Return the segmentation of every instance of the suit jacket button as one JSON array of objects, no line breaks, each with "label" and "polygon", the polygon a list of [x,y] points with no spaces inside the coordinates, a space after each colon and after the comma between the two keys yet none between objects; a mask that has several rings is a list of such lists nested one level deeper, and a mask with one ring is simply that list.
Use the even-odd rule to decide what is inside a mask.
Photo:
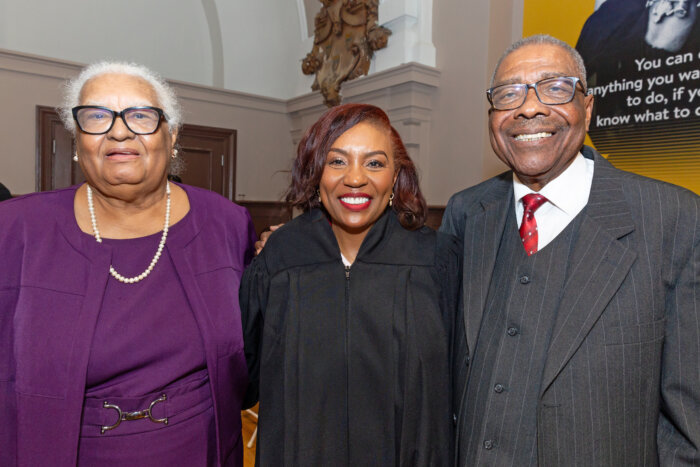
[{"label": "suit jacket button", "polygon": [[515,327],[509,327],[507,330],[507,334],[512,337],[518,334],[518,329]]},{"label": "suit jacket button", "polygon": [[504,391],[505,387],[501,384],[499,383],[494,386],[494,391],[497,393],[501,393]]},{"label": "suit jacket button", "polygon": [[492,440],[485,440],[483,444],[483,447],[487,450],[491,450],[494,446],[494,444]]},{"label": "suit jacket button", "polygon": [[528,284],[530,281],[530,279],[528,275],[524,275],[520,277],[520,283],[523,284]]}]

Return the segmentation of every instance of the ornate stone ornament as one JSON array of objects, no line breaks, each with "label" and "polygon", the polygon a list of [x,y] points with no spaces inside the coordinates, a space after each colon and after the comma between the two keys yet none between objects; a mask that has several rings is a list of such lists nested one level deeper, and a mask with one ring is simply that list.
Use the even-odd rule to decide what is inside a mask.
[{"label": "ornate stone ornament", "polygon": [[323,6],[315,18],[314,46],[311,52],[307,54],[302,63],[302,70],[305,75],[316,74],[311,90],[320,90],[324,97],[325,104],[330,107],[341,103],[340,89],[341,83],[367,74],[374,51],[386,47],[391,31],[377,24],[379,0],[320,0]]}]

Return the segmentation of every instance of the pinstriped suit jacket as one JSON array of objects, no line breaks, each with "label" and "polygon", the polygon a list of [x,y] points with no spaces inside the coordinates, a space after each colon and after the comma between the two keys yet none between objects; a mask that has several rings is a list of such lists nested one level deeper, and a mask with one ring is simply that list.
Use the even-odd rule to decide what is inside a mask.
[{"label": "pinstriped suit jacket", "polygon": [[[544,368],[537,410],[537,445],[539,466],[609,466],[700,465],[700,198],[685,189],[618,170],[591,148],[583,147],[584,156],[595,160],[594,178],[589,199],[570,260],[570,272],[563,291]],[[512,175],[508,172],[454,195],[446,208],[441,229],[464,240],[464,332],[458,345],[464,355],[455,371],[457,405],[461,404],[468,373],[468,351],[475,348],[501,233],[512,204]]]}]

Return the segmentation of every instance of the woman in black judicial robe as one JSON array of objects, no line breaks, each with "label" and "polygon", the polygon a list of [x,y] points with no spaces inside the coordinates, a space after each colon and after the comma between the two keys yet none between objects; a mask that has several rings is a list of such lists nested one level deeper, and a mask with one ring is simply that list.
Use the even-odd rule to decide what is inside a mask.
[{"label": "woman in black judicial robe", "polygon": [[459,318],[460,248],[455,238],[424,227],[427,206],[419,189],[415,168],[386,114],[375,106],[349,104],[331,108],[308,130],[299,145],[287,201],[306,212],[274,232],[242,278],[241,299],[245,345],[253,396],[259,386],[260,403],[257,460],[261,466],[352,466],[375,465],[446,466],[453,462],[453,413],[450,374],[453,327]]}]

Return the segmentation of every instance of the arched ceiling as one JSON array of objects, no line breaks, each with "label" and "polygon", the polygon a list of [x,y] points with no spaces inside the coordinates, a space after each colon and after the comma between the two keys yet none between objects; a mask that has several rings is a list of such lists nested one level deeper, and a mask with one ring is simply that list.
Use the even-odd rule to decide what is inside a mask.
[{"label": "arched ceiling", "polygon": [[[104,59],[133,61],[149,66],[167,78],[276,98],[287,99],[309,92],[313,78],[301,74],[301,61],[312,48],[313,19],[321,6],[320,0],[201,0],[197,2],[174,2],[170,0],[122,0],[115,2],[72,0],[0,0],[0,48],[81,63],[88,63]],[[422,37],[414,3],[403,0],[382,0],[380,12],[395,30],[390,40],[393,50],[385,49],[377,53],[376,70],[389,68],[413,60],[433,66],[434,59],[423,60],[422,55],[411,52],[432,43],[428,27],[426,37]],[[429,24],[433,0],[415,0],[423,6],[423,19]]]},{"label": "arched ceiling", "polygon": [[299,7],[304,4],[287,0],[201,0],[197,2],[173,2],[169,0],[121,0],[117,2],[86,2],[82,0],[25,0],[21,1],[0,0],[0,48],[82,63],[87,63],[105,59],[127,60],[142,63],[154,69],[167,78],[273,97],[286,98],[296,95],[302,81],[308,80],[301,73],[299,63],[307,51],[302,39]]}]

